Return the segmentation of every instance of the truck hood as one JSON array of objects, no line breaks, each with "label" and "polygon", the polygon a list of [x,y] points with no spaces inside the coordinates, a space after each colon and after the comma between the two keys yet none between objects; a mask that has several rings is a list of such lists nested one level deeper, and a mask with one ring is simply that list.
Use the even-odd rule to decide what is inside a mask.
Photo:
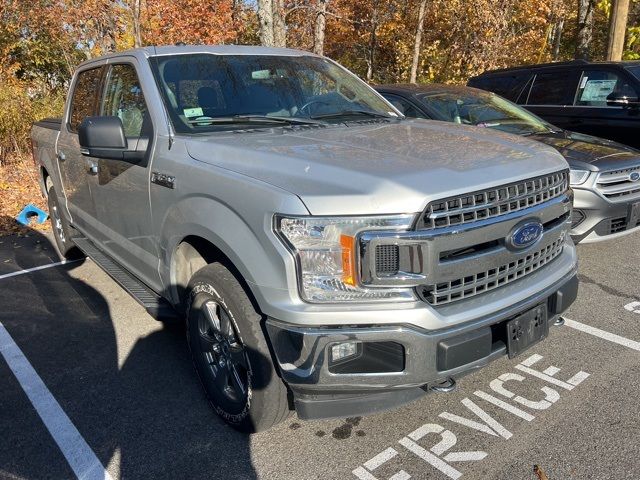
[{"label": "truck hood", "polygon": [[432,200],[492,187],[568,168],[566,161],[554,149],[528,139],[486,129],[422,120],[405,120],[391,123],[342,124],[325,127],[290,127],[210,134],[186,139],[187,149],[192,158],[266,182],[299,196],[313,215],[411,213],[421,211]]},{"label": "truck hood", "polygon": [[609,140],[575,132],[560,130],[552,132],[529,137],[551,146],[564,156],[572,168],[593,171],[619,169],[640,165],[640,151],[628,146]]}]

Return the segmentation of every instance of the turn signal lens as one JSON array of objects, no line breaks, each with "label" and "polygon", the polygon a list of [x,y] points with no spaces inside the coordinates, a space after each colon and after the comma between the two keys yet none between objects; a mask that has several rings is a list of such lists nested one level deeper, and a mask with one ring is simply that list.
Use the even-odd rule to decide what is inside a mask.
[{"label": "turn signal lens", "polygon": [[356,285],[355,256],[355,238],[347,235],[341,235],[340,242],[342,249],[342,281],[346,284],[354,286]]}]

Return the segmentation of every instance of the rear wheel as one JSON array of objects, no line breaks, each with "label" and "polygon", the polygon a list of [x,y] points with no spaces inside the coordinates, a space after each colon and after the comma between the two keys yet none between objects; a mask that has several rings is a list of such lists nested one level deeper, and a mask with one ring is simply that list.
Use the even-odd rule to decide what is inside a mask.
[{"label": "rear wheel", "polygon": [[192,358],[206,395],[217,414],[233,427],[244,432],[255,432],[265,430],[285,419],[289,413],[289,408],[286,387],[278,376],[272,360],[266,340],[261,328],[262,316],[254,307],[243,287],[229,270],[220,263],[205,266],[194,275],[189,285],[189,305],[187,315],[187,335]]},{"label": "rear wheel", "polygon": [[50,220],[57,249],[61,257],[65,259],[73,259],[80,258],[82,254],[72,241],[72,229],[69,224],[60,207],[54,187],[51,185],[48,190],[48,204]]}]

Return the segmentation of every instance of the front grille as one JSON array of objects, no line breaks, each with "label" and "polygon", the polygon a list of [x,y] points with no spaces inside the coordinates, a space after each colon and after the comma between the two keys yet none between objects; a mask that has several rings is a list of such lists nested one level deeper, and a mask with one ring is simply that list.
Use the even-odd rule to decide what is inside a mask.
[{"label": "front grille", "polygon": [[375,269],[377,274],[384,275],[390,275],[397,274],[399,270],[399,247],[396,245],[377,245],[375,252]]},{"label": "front grille", "polygon": [[607,198],[613,201],[625,201],[632,197],[640,197],[640,180],[632,181],[630,176],[635,173],[640,174],[640,166],[612,171],[603,172],[599,174],[596,183],[596,188]]},{"label": "front grille", "polygon": [[565,243],[565,234],[563,233],[557,240],[540,250],[507,264],[448,282],[438,283],[437,285],[420,287],[417,290],[422,299],[433,306],[442,305],[480,294],[512,282],[529,274],[539,269],[557,257],[561,254]]},{"label": "front grille", "polygon": [[494,217],[525,209],[550,200],[565,193],[568,188],[568,171],[563,171],[490,189],[467,194],[433,202],[428,205],[417,228],[422,229],[431,229],[471,223],[480,220]]}]

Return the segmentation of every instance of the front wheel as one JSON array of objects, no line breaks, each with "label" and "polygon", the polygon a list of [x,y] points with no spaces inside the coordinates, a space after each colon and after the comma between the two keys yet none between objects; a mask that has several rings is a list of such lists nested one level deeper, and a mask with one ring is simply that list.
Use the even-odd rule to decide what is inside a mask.
[{"label": "front wheel", "polygon": [[187,336],[194,365],[210,403],[218,415],[237,430],[251,433],[265,430],[285,419],[290,414],[286,387],[278,376],[261,326],[263,317],[254,307],[243,287],[232,273],[220,263],[205,266],[193,276],[188,289]]}]

